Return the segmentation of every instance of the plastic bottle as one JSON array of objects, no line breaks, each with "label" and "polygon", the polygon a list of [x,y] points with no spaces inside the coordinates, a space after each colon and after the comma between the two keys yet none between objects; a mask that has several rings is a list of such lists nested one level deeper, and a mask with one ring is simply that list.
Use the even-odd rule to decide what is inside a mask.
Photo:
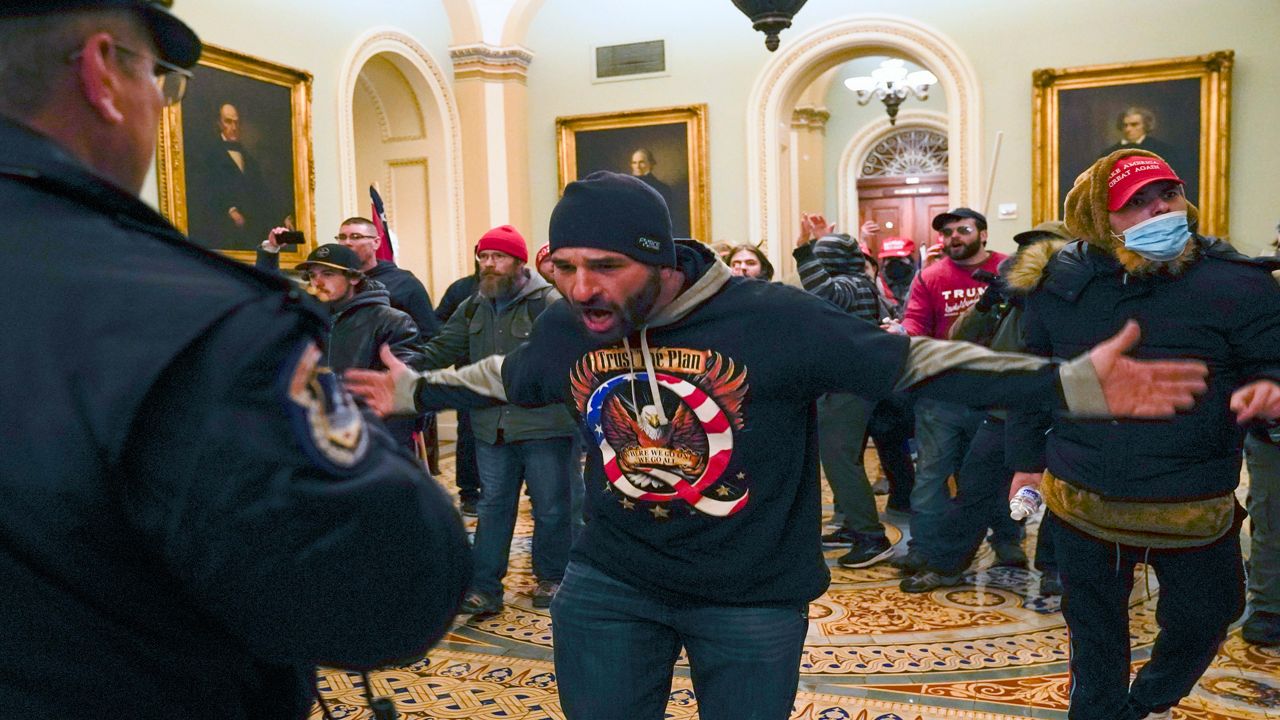
[{"label": "plastic bottle", "polygon": [[1010,501],[1009,505],[1011,518],[1017,522],[1033,516],[1040,511],[1043,506],[1043,499],[1039,491],[1032,487],[1026,486],[1020,489]]}]

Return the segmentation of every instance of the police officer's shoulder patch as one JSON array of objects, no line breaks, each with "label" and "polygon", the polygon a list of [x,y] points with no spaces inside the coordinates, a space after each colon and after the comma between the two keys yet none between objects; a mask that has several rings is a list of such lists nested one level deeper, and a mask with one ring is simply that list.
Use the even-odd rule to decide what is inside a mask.
[{"label": "police officer's shoulder patch", "polygon": [[309,456],[323,467],[332,470],[344,471],[357,465],[368,452],[369,432],[361,412],[336,375],[320,364],[322,353],[313,341],[304,345],[294,361],[286,366],[286,382],[282,383],[285,404],[290,414],[295,437]]}]

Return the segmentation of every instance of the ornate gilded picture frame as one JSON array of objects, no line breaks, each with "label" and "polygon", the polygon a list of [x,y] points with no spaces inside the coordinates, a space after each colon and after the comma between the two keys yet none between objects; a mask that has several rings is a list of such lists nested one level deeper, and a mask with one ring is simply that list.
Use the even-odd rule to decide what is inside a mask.
[{"label": "ornate gilded picture frame", "polygon": [[183,101],[165,110],[159,131],[157,167],[161,212],[196,243],[251,264],[255,249],[275,226],[289,226],[304,232],[306,244],[285,247],[280,254],[283,268],[301,261],[316,244],[313,197],[314,177],[311,141],[311,75],[306,72],[207,44]]},{"label": "ornate gilded picture frame", "polygon": [[1228,234],[1228,198],[1230,87],[1234,51],[1226,50],[1203,55],[1150,61],[1058,69],[1041,69],[1033,72],[1033,222],[1061,218],[1064,200],[1076,177],[1096,159],[1128,143],[1160,154],[1186,182],[1187,198],[1200,209],[1200,233],[1223,236]]},{"label": "ornate gilded picture frame", "polygon": [[708,178],[707,104],[692,105],[557,118],[559,185],[561,192],[568,183],[598,170],[606,170],[639,176],[666,199],[672,217],[673,235],[706,241],[711,237]]}]

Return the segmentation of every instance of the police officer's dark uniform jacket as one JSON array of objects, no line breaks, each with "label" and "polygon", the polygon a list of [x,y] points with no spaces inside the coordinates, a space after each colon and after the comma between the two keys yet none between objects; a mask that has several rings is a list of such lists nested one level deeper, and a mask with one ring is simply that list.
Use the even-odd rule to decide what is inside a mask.
[{"label": "police officer's dark uniform jacket", "polygon": [[366,422],[309,353],[324,321],[284,282],[193,246],[138,199],[94,176],[47,138],[0,118],[0,216],[5,217],[0,266],[21,279],[22,292],[9,292],[0,348],[0,576],[0,696],[11,717],[70,718],[304,718],[315,664],[366,667],[421,653],[445,631],[470,575],[468,549],[449,499],[373,422]]}]

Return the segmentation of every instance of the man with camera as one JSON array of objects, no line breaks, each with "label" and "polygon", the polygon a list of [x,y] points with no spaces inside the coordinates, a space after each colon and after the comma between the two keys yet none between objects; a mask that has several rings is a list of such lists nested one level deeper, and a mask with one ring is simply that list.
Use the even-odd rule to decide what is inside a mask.
[{"label": "man with camera", "polygon": [[15,717],[185,719],[305,718],[311,708],[316,665],[364,669],[424,653],[447,629],[471,571],[465,537],[449,499],[355,402],[323,364],[316,344],[325,324],[309,301],[280,278],[263,274],[194,245],[137,197],[152,166],[158,122],[166,105],[180,101],[201,51],[200,40],[160,2],[143,0],[8,0],[0,5],[0,190],[0,264],[23,273],[22,291],[10,294],[0,349],[0,538],[0,584],[5,590],[0,618],[0,692],[6,713]]},{"label": "man with camera", "polygon": [[[407,313],[417,327],[421,338],[424,342],[435,336],[440,327],[429,295],[422,283],[411,272],[399,267],[394,261],[378,259],[376,253],[382,243],[376,227],[372,220],[361,217],[351,217],[342,222],[333,240],[352,250],[359,259],[359,271],[367,277],[380,283],[387,290],[391,307]],[[257,267],[275,272],[279,266],[278,254],[282,246],[304,242],[302,234],[283,227],[273,229],[258,248]]]}]

